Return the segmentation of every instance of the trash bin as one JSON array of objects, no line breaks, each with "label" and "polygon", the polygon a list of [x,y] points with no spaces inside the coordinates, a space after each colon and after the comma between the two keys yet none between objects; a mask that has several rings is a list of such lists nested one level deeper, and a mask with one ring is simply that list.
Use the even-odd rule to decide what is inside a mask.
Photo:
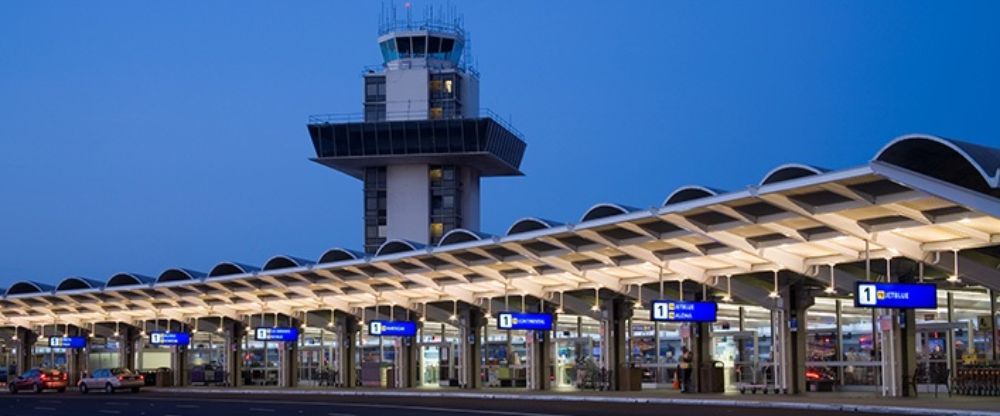
[{"label": "trash bin", "polygon": [[173,382],[173,372],[171,369],[164,367],[156,369],[156,378],[155,387],[172,387],[174,383]]},{"label": "trash bin", "polygon": [[725,369],[724,363],[720,361],[711,361],[713,362],[703,364],[699,369],[698,378],[699,376],[698,391],[701,393],[723,393],[725,389],[724,373]]},{"label": "trash bin", "polygon": [[619,382],[621,391],[642,391],[642,369],[626,366],[623,365],[618,373]]}]

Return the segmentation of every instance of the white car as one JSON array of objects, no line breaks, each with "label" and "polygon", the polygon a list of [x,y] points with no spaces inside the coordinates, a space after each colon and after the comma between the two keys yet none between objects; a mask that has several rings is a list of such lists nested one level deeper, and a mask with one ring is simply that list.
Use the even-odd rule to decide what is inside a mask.
[{"label": "white car", "polygon": [[135,393],[139,392],[140,388],[145,384],[144,377],[129,370],[124,368],[109,368],[95,370],[90,376],[82,379],[78,384],[79,391],[84,394],[88,393],[92,389],[103,390],[108,393],[112,393],[116,390],[128,389]]}]

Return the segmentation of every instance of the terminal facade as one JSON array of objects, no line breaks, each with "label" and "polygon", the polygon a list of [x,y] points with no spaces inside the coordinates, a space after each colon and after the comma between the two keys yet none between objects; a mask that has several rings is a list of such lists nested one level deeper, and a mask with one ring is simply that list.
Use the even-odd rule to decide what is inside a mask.
[{"label": "terminal facade", "polygon": [[[312,259],[278,255],[257,266],[225,261],[203,272],[177,267],[152,276],[121,272],[103,281],[71,276],[54,285],[22,280],[5,289],[0,304],[0,379],[33,367],[62,367],[74,382],[85,372],[115,366],[153,372],[161,385],[244,385],[415,388],[611,389],[673,388],[682,347],[692,351],[692,390],[746,389],[794,394],[812,390],[872,390],[888,396],[912,395],[912,385],[952,381],[963,366],[998,361],[997,294],[1000,272],[1000,149],[928,135],[910,135],[891,140],[864,165],[834,172],[799,163],[779,166],[745,189],[728,192],[692,185],[669,192],[663,203],[641,209],[613,203],[597,204],[570,223],[524,217],[496,236],[479,231],[479,178],[518,175],[526,145],[521,133],[478,105],[478,75],[465,58],[466,33],[456,21],[391,21],[381,27],[378,40],[384,64],[363,74],[363,116],[310,116],[308,130],[316,151],[315,161],[363,181],[365,236],[362,250],[333,248]],[[855,302],[856,288],[875,283],[930,287],[933,305],[878,307],[884,299],[906,301],[911,294],[879,289],[871,302]],[[683,321],[681,311],[697,302],[715,311],[711,319]]]}]

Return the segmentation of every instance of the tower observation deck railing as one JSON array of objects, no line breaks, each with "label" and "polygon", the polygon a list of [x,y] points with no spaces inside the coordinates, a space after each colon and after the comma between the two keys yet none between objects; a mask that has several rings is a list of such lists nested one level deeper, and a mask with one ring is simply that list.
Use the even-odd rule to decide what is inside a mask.
[{"label": "tower observation deck railing", "polygon": [[520,139],[524,141],[524,135],[518,130],[507,120],[488,108],[480,108],[478,117],[466,117],[459,115],[454,117],[430,118],[427,110],[420,111],[418,110],[409,111],[387,112],[385,120],[366,120],[363,113],[359,112],[351,113],[333,113],[310,115],[308,118],[308,125],[334,124],[347,123],[374,123],[392,121],[417,120],[440,120],[455,119],[478,118],[490,118]]},{"label": "tower observation deck railing", "polygon": [[449,20],[441,18],[431,18],[415,20],[407,18],[405,19],[391,19],[380,24],[378,32],[379,36],[389,33],[407,31],[423,31],[449,33],[464,38],[466,34],[460,20]]}]

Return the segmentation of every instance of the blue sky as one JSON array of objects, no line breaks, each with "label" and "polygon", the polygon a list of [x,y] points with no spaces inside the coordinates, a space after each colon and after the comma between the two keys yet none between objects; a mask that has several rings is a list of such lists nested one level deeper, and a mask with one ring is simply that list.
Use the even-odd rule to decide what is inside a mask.
[{"label": "blue sky", "polygon": [[[360,111],[362,66],[379,63],[376,35],[379,1],[226,2],[0,2],[0,286],[22,278],[52,283],[72,274],[103,280],[119,270],[154,275],[173,265],[206,271],[222,259],[261,265],[270,255],[287,254],[316,258],[329,247],[361,248],[361,186],[356,180],[308,161],[313,154],[305,126],[309,114]],[[770,169],[784,162],[804,162],[834,169],[863,164],[893,137],[910,132],[933,133],[999,147],[1000,32],[998,3],[899,1],[701,1],[600,2],[578,1],[482,1],[453,3],[463,13],[480,64],[482,104],[509,118],[528,138],[523,177],[486,179],[483,196],[483,231],[501,234],[518,217],[533,216],[573,222],[595,203],[611,201],[642,207],[657,205],[676,187],[694,183],[733,191],[757,182]],[[414,1],[415,11],[434,2]]]}]

